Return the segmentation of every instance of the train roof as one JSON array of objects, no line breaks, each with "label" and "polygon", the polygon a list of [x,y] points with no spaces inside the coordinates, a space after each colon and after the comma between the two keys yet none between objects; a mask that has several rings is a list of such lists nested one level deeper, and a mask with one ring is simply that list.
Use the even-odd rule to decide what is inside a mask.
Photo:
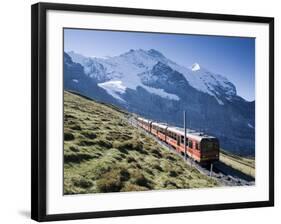
[{"label": "train roof", "polygon": [[140,117],[139,117],[136,119],[146,122],[152,122],[152,120],[150,120]]},{"label": "train roof", "polygon": [[[200,132],[190,129],[187,128],[186,131],[186,137],[192,138],[198,141],[201,141],[203,139],[215,139],[215,137],[213,136],[208,135],[204,134],[201,132]],[[181,135],[184,135],[184,128],[174,127],[168,127],[168,129],[166,130],[174,132]]]},{"label": "train roof", "polygon": [[[137,117],[137,119],[148,123],[152,122],[152,125],[155,125],[161,128],[166,129],[166,127],[168,131],[174,132],[180,135],[184,135],[184,128],[176,127],[172,127],[165,123],[161,123],[155,122],[151,120],[146,119],[141,117]],[[204,134],[201,132],[200,132],[190,129],[187,128],[186,131],[186,137],[196,139],[194,140],[200,141],[203,139],[215,139],[216,137]]]},{"label": "train roof", "polygon": [[168,128],[168,124],[164,123],[152,122],[152,125],[155,125],[159,127],[164,129]]}]

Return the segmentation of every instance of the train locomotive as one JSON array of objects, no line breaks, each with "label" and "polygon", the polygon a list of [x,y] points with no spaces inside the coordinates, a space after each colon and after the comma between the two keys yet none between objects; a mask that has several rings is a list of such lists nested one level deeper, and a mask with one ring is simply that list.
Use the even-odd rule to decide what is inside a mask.
[{"label": "train locomotive", "polygon": [[187,155],[197,162],[200,163],[211,163],[219,160],[219,140],[215,137],[200,133],[190,129],[186,129],[186,147],[184,145],[184,134],[185,132],[183,128],[175,127],[171,127],[164,123],[160,123],[145,119],[141,117],[137,117],[137,125],[145,130],[155,136],[162,141],[171,146],[178,152],[184,155],[186,149]]}]

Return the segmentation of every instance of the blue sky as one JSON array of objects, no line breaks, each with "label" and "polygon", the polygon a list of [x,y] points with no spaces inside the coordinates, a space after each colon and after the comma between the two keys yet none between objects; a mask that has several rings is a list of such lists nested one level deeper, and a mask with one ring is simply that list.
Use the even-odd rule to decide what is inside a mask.
[{"label": "blue sky", "polygon": [[97,30],[69,29],[64,29],[64,51],[68,52],[72,50],[85,56],[102,57],[119,55],[131,49],[141,49],[148,50],[153,48],[161,52],[168,58],[183,66],[189,67],[195,62],[212,72],[220,74],[228,78],[236,86],[238,94],[247,100],[251,101],[255,99],[255,38],[211,36],[197,35],[175,34],[163,34],[136,32],[103,31]]}]

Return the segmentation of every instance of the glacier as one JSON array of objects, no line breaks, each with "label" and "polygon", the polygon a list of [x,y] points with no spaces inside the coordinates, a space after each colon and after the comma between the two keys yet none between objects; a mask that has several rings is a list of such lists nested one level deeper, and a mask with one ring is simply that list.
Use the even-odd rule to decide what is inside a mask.
[{"label": "glacier", "polygon": [[108,94],[112,95],[115,98],[121,101],[121,102],[125,102],[126,101],[122,99],[121,95],[126,92],[126,88],[122,83],[122,81],[118,80],[114,80],[106,82],[102,83],[99,83],[98,86],[106,90]]}]

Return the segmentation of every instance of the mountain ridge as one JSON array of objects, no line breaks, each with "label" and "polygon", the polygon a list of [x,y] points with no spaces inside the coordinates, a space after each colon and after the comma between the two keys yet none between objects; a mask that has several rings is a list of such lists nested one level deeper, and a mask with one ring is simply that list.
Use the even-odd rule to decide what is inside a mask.
[{"label": "mountain ridge", "polygon": [[215,97],[220,104],[221,100],[217,98],[222,90],[226,94],[229,100],[237,94],[235,86],[225,77],[214,73],[212,73],[195,63],[197,69],[189,69],[176,63],[171,60],[166,58],[162,53],[154,49],[146,51],[142,49],[134,50],[132,49],[118,56],[110,57],[106,59],[102,58],[97,58],[85,57],[72,51],[68,53],[74,62],[80,63],[84,68],[85,73],[90,76],[96,78],[98,82],[103,82],[114,79],[118,80],[122,80],[123,85],[135,90],[137,86],[142,86],[140,80],[128,80],[127,74],[131,74],[130,78],[134,77],[136,79],[138,74],[149,71],[159,62],[165,64],[174,70],[182,74],[190,84],[193,87],[200,91],[205,92]]}]

